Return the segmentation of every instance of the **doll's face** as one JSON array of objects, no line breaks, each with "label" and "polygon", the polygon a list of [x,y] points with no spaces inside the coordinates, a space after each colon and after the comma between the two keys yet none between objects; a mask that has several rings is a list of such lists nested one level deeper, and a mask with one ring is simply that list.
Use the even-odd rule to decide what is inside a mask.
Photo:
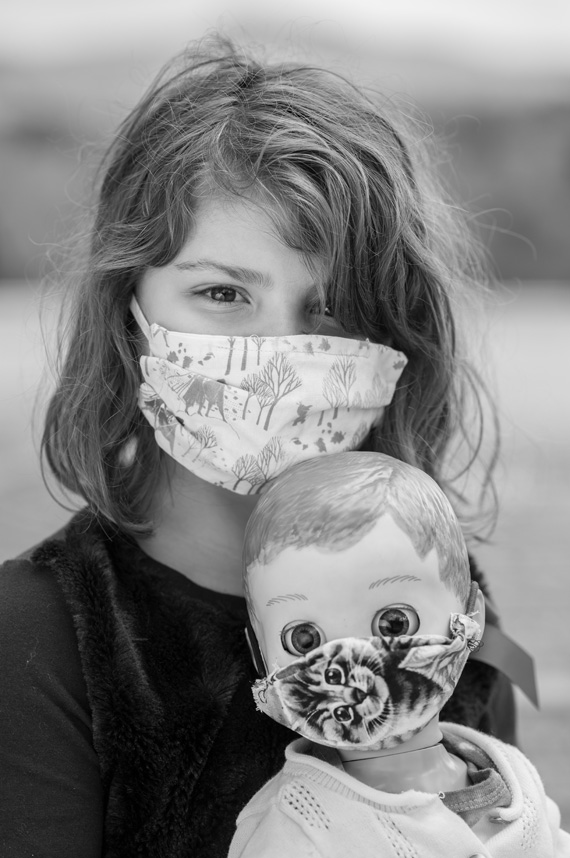
[{"label": "doll's face", "polygon": [[444,585],[439,576],[439,560],[435,547],[424,558],[420,558],[408,536],[399,528],[389,514],[385,514],[359,543],[341,551],[327,551],[311,546],[299,549],[287,548],[266,565],[253,564],[248,571],[249,586],[258,621],[255,625],[259,643],[269,671],[285,665],[327,641],[348,637],[390,636],[418,634],[449,635],[450,613],[462,611],[464,607],[455,593]]}]

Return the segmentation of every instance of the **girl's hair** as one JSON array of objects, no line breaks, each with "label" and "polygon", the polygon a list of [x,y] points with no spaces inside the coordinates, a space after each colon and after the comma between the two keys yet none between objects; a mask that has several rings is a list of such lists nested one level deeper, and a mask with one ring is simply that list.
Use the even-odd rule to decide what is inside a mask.
[{"label": "girl's hair", "polygon": [[[230,42],[217,38],[200,44],[167,67],[121,125],[103,163],[99,195],[86,268],[73,301],[70,334],[59,383],[48,410],[42,445],[47,462],[60,483],[128,533],[151,531],[150,506],[163,456],[137,404],[140,341],[128,308],[132,293],[145,268],[165,266],[177,255],[188,236],[203,190],[243,196],[266,208],[285,244],[328,264],[328,277],[319,300],[346,329],[405,352],[409,360],[380,428],[369,437],[365,448],[386,453],[423,469],[451,493],[453,480],[443,471],[452,438],[465,438],[470,453],[464,471],[480,456],[483,418],[482,386],[458,350],[454,313],[458,293],[475,280],[477,269],[455,209],[433,187],[433,169],[424,165],[425,145],[378,96],[372,97],[336,73],[299,64],[262,64],[240,53]],[[475,415],[467,415],[466,395],[474,393]]]},{"label": "girl's hair", "polygon": [[[248,520],[243,549],[244,592],[250,613],[255,615],[248,574],[263,574],[262,569],[253,573],[252,566],[269,564],[287,548],[321,547],[328,552],[340,552],[359,543],[385,515],[389,515],[409,539],[421,560],[435,547],[438,557],[440,579],[457,597],[464,610],[468,601],[471,579],[468,555],[462,531],[449,501],[435,482],[422,471],[401,461],[374,452],[352,452],[305,461],[292,467],[277,477],[262,495]],[[347,563],[347,576],[351,575],[351,567]]]}]

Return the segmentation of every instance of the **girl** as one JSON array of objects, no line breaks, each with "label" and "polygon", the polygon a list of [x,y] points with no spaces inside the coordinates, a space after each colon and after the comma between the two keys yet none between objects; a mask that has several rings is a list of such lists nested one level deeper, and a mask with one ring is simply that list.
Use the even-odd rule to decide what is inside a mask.
[{"label": "girl", "polygon": [[[249,688],[252,676],[245,638],[240,559],[245,523],[265,482],[296,460],[359,448],[382,451],[422,468],[457,498],[444,464],[451,442],[475,427],[471,463],[479,459],[479,420],[465,414],[465,394],[482,390],[459,352],[454,315],[455,293],[470,281],[470,255],[422,167],[422,148],[378,102],[335,74],[301,65],[263,65],[216,41],[186,54],[157,81],[120,128],[104,165],[88,259],[73,300],[70,332],[58,386],[48,409],[43,442],[46,461],[60,484],[87,503],[62,532],[2,569],[0,599],[4,674],[0,718],[3,856],[164,856],[226,856],[238,811],[281,766],[289,731],[255,713]],[[488,664],[470,663],[444,717],[508,737],[513,721],[499,726],[497,712],[510,712],[510,688]]]}]

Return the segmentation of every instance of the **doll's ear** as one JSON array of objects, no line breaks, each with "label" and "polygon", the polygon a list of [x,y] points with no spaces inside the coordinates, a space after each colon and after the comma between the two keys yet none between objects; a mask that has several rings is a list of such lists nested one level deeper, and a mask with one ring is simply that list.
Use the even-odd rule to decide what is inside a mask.
[{"label": "doll's ear", "polygon": [[479,624],[481,631],[481,635],[479,639],[480,641],[483,636],[485,625],[485,598],[476,581],[471,583],[470,591],[465,610],[465,614],[472,617]]},{"label": "doll's ear", "polygon": [[481,626],[481,639],[485,628],[485,598],[476,581],[471,583],[470,591],[465,610],[465,614],[472,617]]},{"label": "doll's ear", "polygon": [[485,626],[485,615],[486,611],[485,604],[485,598],[481,590],[479,589],[476,596],[474,612],[474,619],[477,621],[481,628],[481,638],[484,632]]}]

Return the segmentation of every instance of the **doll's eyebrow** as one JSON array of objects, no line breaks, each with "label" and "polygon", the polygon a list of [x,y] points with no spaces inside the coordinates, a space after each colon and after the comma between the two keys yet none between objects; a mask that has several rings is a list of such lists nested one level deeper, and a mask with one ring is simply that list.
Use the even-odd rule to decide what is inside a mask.
[{"label": "doll's eyebrow", "polygon": [[377,580],[371,583],[368,588],[370,590],[382,586],[386,584],[398,582],[421,582],[421,579],[413,575],[398,575],[400,576],[395,576],[383,578]]},{"label": "doll's eyebrow", "polygon": [[308,601],[308,597],[301,593],[296,593],[294,594],[289,594],[273,597],[266,603],[266,607],[268,607],[282,602],[291,601]]},{"label": "doll's eyebrow", "polygon": [[208,259],[200,259],[195,262],[183,261],[175,264],[174,267],[179,270],[188,271],[193,271],[212,270],[219,271],[232,279],[241,281],[250,285],[256,285],[270,288],[275,284],[272,278],[269,274],[259,271],[239,266],[228,265]]}]

